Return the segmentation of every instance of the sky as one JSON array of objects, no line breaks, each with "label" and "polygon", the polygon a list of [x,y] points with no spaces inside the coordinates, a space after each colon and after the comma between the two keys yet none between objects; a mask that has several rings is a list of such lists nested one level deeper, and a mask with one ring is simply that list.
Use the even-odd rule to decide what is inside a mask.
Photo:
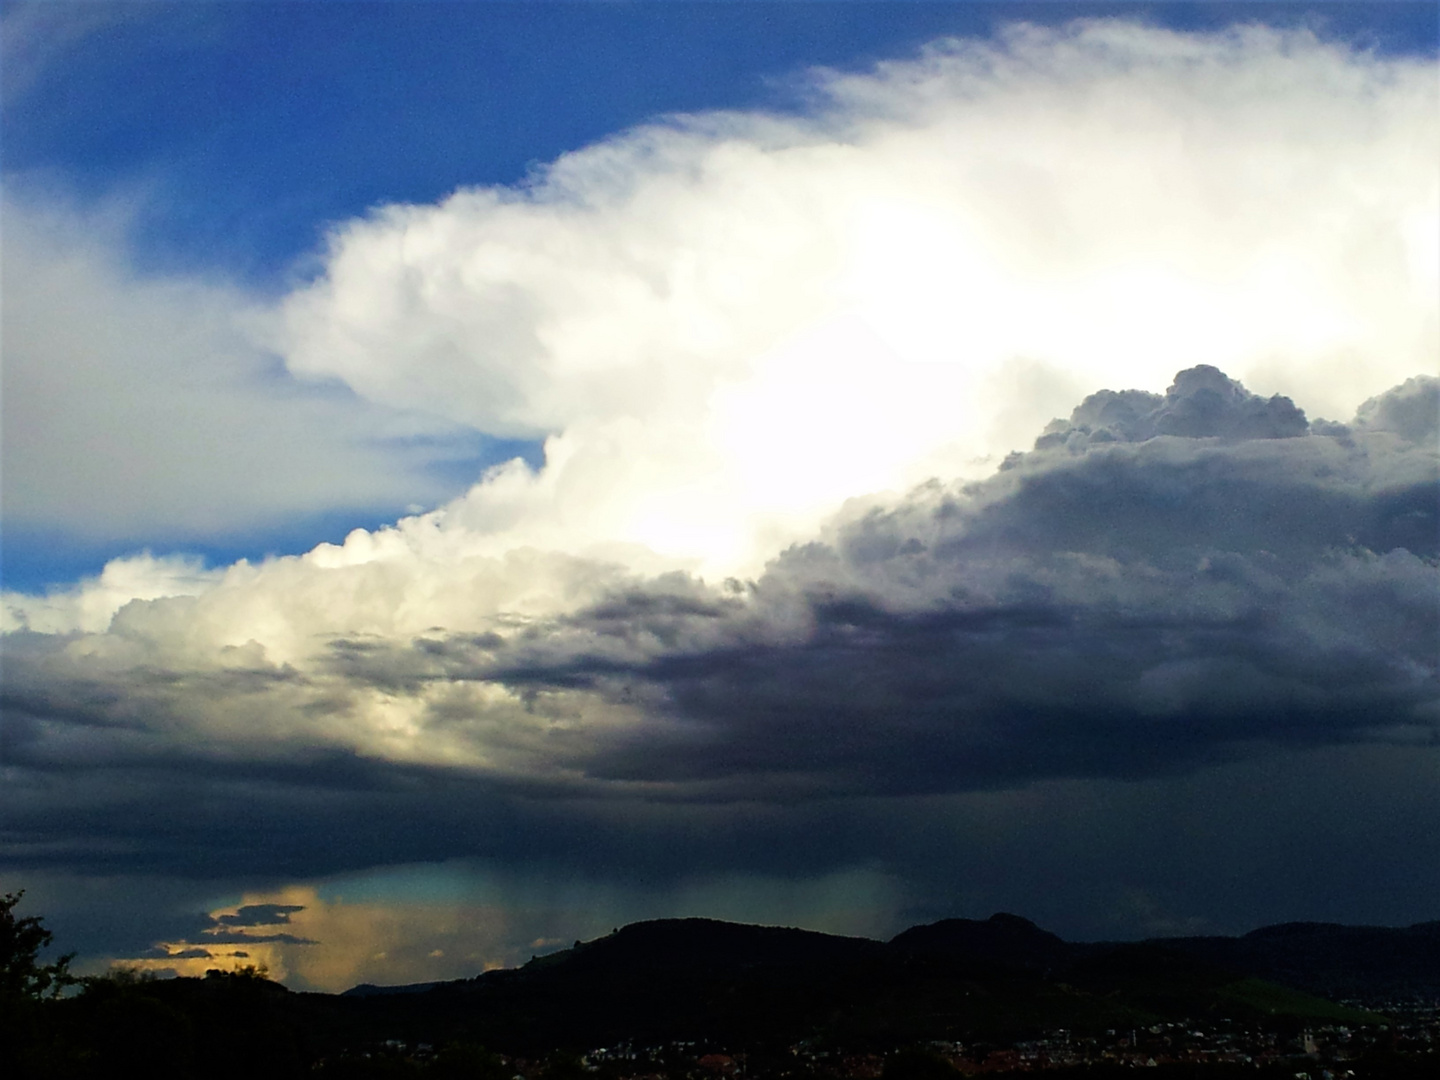
[{"label": "sky", "polygon": [[3,596],[0,600],[0,878],[94,972],[116,962],[182,975],[254,962],[301,990],[470,976],[645,918],[698,915],[884,937],[920,921],[1014,911],[1074,940],[1243,931],[1291,919],[1403,925],[1439,917],[1440,880],[1440,89],[1434,4],[386,3],[125,3],[36,0],[0,5]]}]

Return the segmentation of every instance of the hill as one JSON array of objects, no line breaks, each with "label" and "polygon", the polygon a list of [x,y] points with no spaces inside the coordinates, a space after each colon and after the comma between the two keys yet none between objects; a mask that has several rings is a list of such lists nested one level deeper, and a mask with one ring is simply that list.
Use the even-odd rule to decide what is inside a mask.
[{"label": "hill", "polygon": [[[580,1077],[574,1054],[610,1047],[604,1078],[658,1075],[696,1076],[709,1047],[747,1055],[750,1076],[874,1076],[880,1061],[934,1070],[934,1046],[966,1047],[965,1067],[1019,1067],[1022,1045],[1066,1068],[1116,1068],[1164,1061],[1232,1067],[1263,1058],[1282,1070],[1310,1053],[1310,1032],[1332,1031],[1331,1063],[1360,1061],[1359,1051],[1391,1053],[1390,1071],[1356,1072],[1364,1078],[1423,1076],[1440,1026],[1433,1017],[1418,1026],[1326,1000],[1311,991],[1327,986],[1433,986],[1438,978],[1434,923],[1398,930],[1306,924],[1267,928],[1241,938],[1188,938],[1136,943],[1069,943],[1018,916],[1002,914],[983,920],[952,919],[908,929],[888,942],[692,918],[639,923],[514,968],[451,982],[400,987],[358,987],[342,995],[293,992],[252,972],[154,981],[133,976],[92,980],[73,998],[33,1002],[0,1048],[0,1058],[47,1063],[40,1070],[10,1069],[6,1075],[228,1077],[459,1075],[508,1080],[528,1061],[526,1077]],[[214,1053],[221,1046],[244,1047],[238,1054]]]},{"label": "hill", "polygon": [[1197,937],[1158,939],[1156,945],[1203,960],[1327,997],[1375,1001],[1421,997],[1440,998],[1440,920],[1396,928],[1301,922],[1263,927],[1240,937]]},{"label": "hill", "polygon": [[439,1029],[461,1030],[486,1045],[517,1053],[564,1045],[577,1047],[682,1040],[755,1044],[817,1037],[860,1048],[877,1048],[920,1039],[982,1039],[1003,1042],[1058,1028],[1093,1031],[1207,1017],[1292,1023],[1363,1022],[1377,1018],[1164,944],[1070,944],[1020,917],[1001,914],[986,920],[949,920],[908,930],[886,943],[799,930],[692,919],[639,923],[511,970],[423,989],[359,987],[344,996],[350,1010],[368,1017],[366,1026],[388,1021],[410,1039],[439,1038]]}]

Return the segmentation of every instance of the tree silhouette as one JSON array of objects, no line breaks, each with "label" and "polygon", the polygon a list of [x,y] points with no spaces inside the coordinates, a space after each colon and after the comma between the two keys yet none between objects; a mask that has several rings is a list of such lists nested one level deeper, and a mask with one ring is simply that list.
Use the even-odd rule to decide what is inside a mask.
[{"label": "tree silhouette", "polygon": [[54,936],[44,928],[42,919],[36,915],[17,919],[13,911],[23,896],[23,891],[0,896],[0,997],[7,1005],[16,1000],[36,1000],[56,997],[66,987],[79,981],[69,974],[68,966],[74,954],[66,954],[50,964],[40,964],[39,953],[51,944]]},{"label": "tree silhouette", "polygon": [[41,963],[40,954],[53,940],[38,916],[17,918],[14,911],[24,892],[0,895],[0,1072],[10,1076],[39,1075],[42,1071],[38,1063],[48,1058],[52,1032],[46,1022],[45,1007],[51,1006],[62,990],[78,981],[68,973],[68,965],[74,954],[67,954],[48,964]]}]

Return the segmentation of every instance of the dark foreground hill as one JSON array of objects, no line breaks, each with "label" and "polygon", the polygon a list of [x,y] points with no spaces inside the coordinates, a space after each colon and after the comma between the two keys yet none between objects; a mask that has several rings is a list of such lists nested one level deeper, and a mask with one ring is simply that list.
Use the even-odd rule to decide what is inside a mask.
[{"label": "dark foreground hill", "polygon": [[[998,915],[983,921],[949,920],[908,930],[888,942],[696,919],[643,922],[512,969],[461,981],[413,987],[358,987],[343,995],[296,993],[260,978],[214,973],[207,979],[93,982],[79,997],[44,1004],[25,1019],[34,1060],[54,1065],[34,1075],[77,1076],[275,1077],[341,1073],[336,1062],[373,1062],[391,1046],[451,1048],[471,1063],[452,1074],[503,1080],[515,1074],[514,1059],[553,1060],[556,1051],[685,1045],[748,1050],[754,1076],[761,1060],[793,1061],[794,1046],[822,1046],[883,1061],[898,1048],[941,1040],[1001,1048],[1063,1028],[1065,1040],[1175,1030],[1258,1032],[1303,1047],[1302,1031],[1330,1025],[1365,1026],[1385,1019],[1305,991],[1328,986],[1431,986],[1440,981],[1433,924],[1402,930],[1331,927],[1276,927],[1237,939],[1199,938],[1124,944],[1071,944],[1015,915]],[[477,1053],[480,1046],[511,1057],[511,1065]]]},{"label": "dark foreground hill", "polygon": [[1361,927],[1319,923],[1290,923],[1262,928],[1238,938],[1202,937],[1164,939],[1157,943],[1168,949],[1327,997],[1378,1001],[1424,997],[1440,999],[1440,920],[1403,928]]},{"label": "dark foreground hill", "polygon": [[647,1044],[697,1039],[730,1045],[820,1037],[871,1048],[924,1039],[984,1039],[1003,1042],[1053,1028],[1083,1031],[1134,1027],[1187,1018],[1360,1023],[1373,1018],[1301,991],[1257,979],[1247,971],[1154,943],[1082,945],[1068,943],[1016,916],[998,915],[986,921],[950,920],[906,931],[887,943],[794,930],[693,919],[644,922],[513,969],[426,988],[356,988],[344,997],[351,1016],[368,1016],[367,1025],[392,1023],[417,1040],[450,1021],[480,1043],[519,1052],[560,1045],[601,1046],[625,1040]]}]

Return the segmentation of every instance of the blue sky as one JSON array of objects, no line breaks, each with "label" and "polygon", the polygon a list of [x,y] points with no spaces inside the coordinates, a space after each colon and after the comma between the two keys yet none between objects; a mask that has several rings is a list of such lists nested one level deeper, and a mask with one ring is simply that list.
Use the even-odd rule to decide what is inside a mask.
[{"label": "blue sky", "polygon": [[[1440,136],[1434,4],[64,3],[3,4],[4,213],[4,836],[0,872],[96,970],[115,958],[189,972],[172,954],[271,934],[266,961],[297,988],[456,977],[648,916],[698,914],[883,936],[923,919],[1014,910],[1075,938],[1242,930],[1285,919],[1397,922],[1434,918],[1440,863],[1435,422],[1440,391]],[[221,933],[246,905],[277,921]]]}]

